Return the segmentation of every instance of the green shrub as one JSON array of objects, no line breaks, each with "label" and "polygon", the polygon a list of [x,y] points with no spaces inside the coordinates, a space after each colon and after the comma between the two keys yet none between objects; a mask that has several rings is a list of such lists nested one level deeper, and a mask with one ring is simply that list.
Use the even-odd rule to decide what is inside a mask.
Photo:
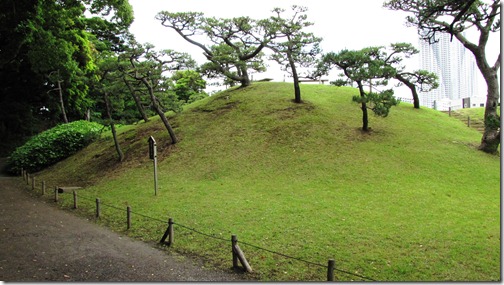
[{"label": "green shrub", "polygon": [[13,174],[19,173],[22,168],[32,173],[39,171],[46,167],[51,165],[68,157],[75,153],[99,137],[103,126],[97,123],[80,120],[66,124],[62,124],[41,133],[33,137],[22,146],[17,148],[9,157],[7,165],[7,170]]}]

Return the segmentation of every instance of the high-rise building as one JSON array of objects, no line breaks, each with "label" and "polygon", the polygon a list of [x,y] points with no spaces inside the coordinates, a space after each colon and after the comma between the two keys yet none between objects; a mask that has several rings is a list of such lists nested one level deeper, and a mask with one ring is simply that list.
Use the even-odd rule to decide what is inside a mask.
[{"label": "high-rise building", "polygon": [[450,34],[440,32],[437,38],[439,41],[433,44],[420,39],[420,68],[436,73],[439,78],[439,87],[429,92],[421,92],[419,95],[421,105],[427,107],[439,110],[448,110],[448,108],[457,109],[471,107],[480,107],[485,101],[485,94],[480,94],[478,79],[478,71],[473,54],[468,50],[455,38],[452,39]]}]

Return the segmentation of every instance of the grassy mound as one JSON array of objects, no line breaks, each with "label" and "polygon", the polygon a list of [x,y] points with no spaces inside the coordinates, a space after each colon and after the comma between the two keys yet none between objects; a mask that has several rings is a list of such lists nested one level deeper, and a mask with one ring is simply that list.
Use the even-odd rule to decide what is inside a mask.
[{"label": "grassy mound", "polygon": [[[90,199],[80,199],[82,213],[92,215],[94,198],[99,197],[104,203],[119,208],[129,205],[138,213],[128,234],[144,240],[158,241],[166,228],[165,220],[170,216],[176,221],[174,250],[204,256],[211,264],[224,268],[231,267],[230,235],[237,234],[243,250],[255,272],[253,276],[262,280],[325,280],[327,259],[336,259],[336,268],[352,274],[336,272],[338,280],[360,280],[355,274],[382,281],[500,280],[500,159],[476,150],[482,135],[445,114],[429,109],[416,110],[404,102],[393,108],[388,118],[370,117],[371,134],[360,133],[361,113],[358,105],[350,101],[356,90],[352,88],[317,85],[302,85],[304,104],[294,104],[291,83],[256,83],[247,88],[229,90],[195,103],[182,112],[169,118],[181,140],[176,146],[170,146],[168,135],[159,119],[121,129],[120,139],[126,155],[124,164],[116,163],[113,141],[107,136],[72,157],[39,174],[50,185],[89,186],[80,194]],[[159,195],[154,196],[151,162],[148,158],[147,138],[151,135],[158,141],[159,167]],[[124,211],[104,210],[102,222],[120,231],[125,231]],[[258,249],[259,247],[315,263],[311,264]],[[64,207],[70,206],[72,197],[62,197]],[[200,235],[186,228],[192,228],[217,238]],[[159,220],[147,219],[143,216],[154,217]]]}]

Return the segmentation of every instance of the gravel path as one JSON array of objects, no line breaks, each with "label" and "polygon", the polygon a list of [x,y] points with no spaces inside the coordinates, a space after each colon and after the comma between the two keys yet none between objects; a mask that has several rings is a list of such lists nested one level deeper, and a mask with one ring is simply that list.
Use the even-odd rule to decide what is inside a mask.
[{"label": "gravel path", "polygon": [[240,281],[244,281],[246,276],[235,273],[230,269],[226,272],[204,268],[202,262],[194,259],[175,255],[153,247],[148,244],[120,235],[100,226],[61,210],[29,195],[20,177],[0,177],[0,281],[123,281]]}]

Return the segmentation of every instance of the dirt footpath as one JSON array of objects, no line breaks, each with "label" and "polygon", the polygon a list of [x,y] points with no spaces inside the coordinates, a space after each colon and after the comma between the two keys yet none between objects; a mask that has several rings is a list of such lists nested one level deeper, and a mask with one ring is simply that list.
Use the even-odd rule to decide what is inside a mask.
[{"label": "dirt footpath", "polygon": [[162,251],[147,244],[116,233],[47,204],[30,196],[21,178],[0,177],[0,280],[7,281],[140,281],[234,281],[245,280],[245,276],[230,271],[224,272],[204,268],[201,262]]}]

